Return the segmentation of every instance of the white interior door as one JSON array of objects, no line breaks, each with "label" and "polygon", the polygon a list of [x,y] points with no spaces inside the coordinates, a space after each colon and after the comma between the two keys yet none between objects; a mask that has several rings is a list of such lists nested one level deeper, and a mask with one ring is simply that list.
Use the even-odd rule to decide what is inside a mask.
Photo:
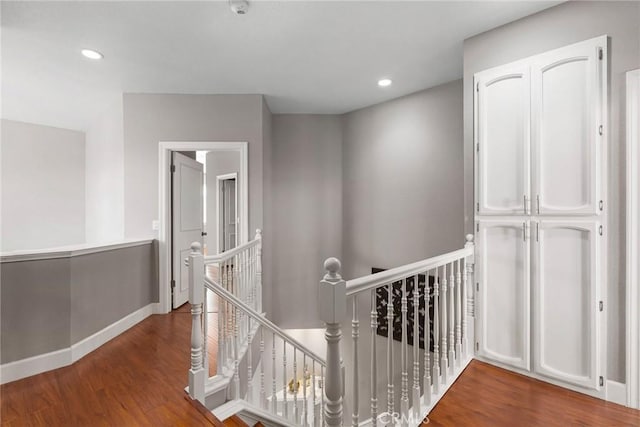
[{"label": "white interior door", "polygon": [[478,339],[479,354],[484,357],[510,366],[530,370],[530,245],[528,239],[528,221],[515,220],[481,220],[478,225],[478,244],[480,249],[476,263],[478,267],[479,287],[477,294],[478,300],[479,314],[477,318],[480,335]]},{"label": "white interior door", "polygon": [[544,215],[597,215],[600,205],[600,173],[604,130],[602,112],[603,86],[606,86],[606,69],[603,64],[606,57],[606,37],[603,36],[536,56],[532,66],[532,94],[534,166],[534,189],[536,196],[536,213]]},{"label": "white interior door", "polygon": [[599,225],[594,221],[569,221],[541,220],[535,224],[535,245],[536,259],[534,297],[534,368],[537,373],[582,387],[598,389],[598,378],[599,354],[597,346],[599,333],[597,320],[600,310],[598,296],[599,265],[598,252]]},{"label": "white interior door", "polygon": [[173,151],[172,186],[172,277],[173,308],[177,308],[188,301],[189,288],[188,279],[188,269],[184,264],[184,259],[188,257],[191,244],[195,241],[202,243],[203,209],[203,165],[195,160]]},{"label": "white interior door", "polygon": [[496,68],[476,74],[476,113],[475,117],[476,147],[479,173],[477,185],[479,214],[527,214],[530,197],[530,91],[529,65],[509,65]]}]

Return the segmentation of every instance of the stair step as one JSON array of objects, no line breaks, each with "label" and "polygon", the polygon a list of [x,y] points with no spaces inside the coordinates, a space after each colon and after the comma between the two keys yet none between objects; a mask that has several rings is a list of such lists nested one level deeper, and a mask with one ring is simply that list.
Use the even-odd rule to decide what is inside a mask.
[{"label": "stair step", "polygon": [[232,416],[224,420],[223,423],[224,426],[235,427],[249,427],[239,416],[235,415]]}]

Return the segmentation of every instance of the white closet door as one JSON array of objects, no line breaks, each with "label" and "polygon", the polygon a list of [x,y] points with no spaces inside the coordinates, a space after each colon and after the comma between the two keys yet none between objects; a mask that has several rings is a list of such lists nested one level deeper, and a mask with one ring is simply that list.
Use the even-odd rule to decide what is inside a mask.
[{"label": "white closet door", "polygon": [[528,222],[520,220],[481,220],[479,224],[478,236],[479,252],[478,269],[479,285],[478,298],[479,302],[478,331],[482,331],[479,339],[479,354],[486,358],[511,366],[529,370],[530,350],[530,245],[528,237]]},{"label": "white closet door", "polygon": [[599,354],[597,346],[599,332],[597,323],[599,310],[598,280],[599,276],[599,225],[594,221],[570,221],[542,220],[533,224],[532,232],[534,240],[536,263],[534,293],[534,371],[542,375],[586,388],[598,389],[598,378]]},{"label": "white closet door", "polygon": [[535,213],[554,215],[580,215],[597,214],[599,209],[600,185],[599,178],[603,125],[601,115],[602,87],[606,82],[604,59],[606,55],[606,37],[603,36],[536,56],[532,66],[532,110],[533,122],[532,131],[534,158],[533,174],[535,199]]},{"label": "white closet door", "polygon": [[479,73],[475,75],[476,85],[476,144],[479,178],[477,185],[479,214],[495,214],[499,215],[520,214],[527,214],[528,201],[530,197],[529,167],[530,163],[530,89],[529,66],[508,65]]}]

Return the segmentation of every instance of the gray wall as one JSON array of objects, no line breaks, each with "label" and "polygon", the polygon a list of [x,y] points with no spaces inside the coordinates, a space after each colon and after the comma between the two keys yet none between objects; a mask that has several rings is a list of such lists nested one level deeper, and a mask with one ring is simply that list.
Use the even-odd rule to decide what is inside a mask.
[{"label": "gray wall", "polygon": [[[272,136],[273,126],[273,116],[266,103],[263,97],[262,108],[263,158],[263,190],[264,224],[269,227],[272,223],[275,213],[273,209],[273,174],[272,169],[273,147],[273,140]],[[273,249],[274,235],[271,229],[264,231],[262,235],[263,254],[262,259],[263,303],[263,309],[271,318],[272,310],[272,297]]]},{"label": "gray wall", "polygon": [[81,132],[2,119],[1,145],[2,157],[0,182],[2,228],[0,251],[48,248],[83,243],[85,239],[85,134]]},{"label": "gray wall", "polygon": [[73,344],[85,338],[147,305],[158,300],[158,294],[155,261],[157,254],[156,241],[150,244],[84,255],[70,258],[71,282],[70,294],[71,304],[71,343]]},{"label": "gray wall", "polygon": [[482,70],[604,34],[609,35],[609,74],[610,82],[609,109],[610,127],[609,131],[608,168],[608,210],[609,214],[608,233],[609,266],[608,271],[608,379],[624,382],[624,317],[624,261],[625,163],[624,72],[640,67],[640,2],[568,2],[471,38],[464,42],[464,142],[465,180],[465,229],[471,233],[473,225],[473,74]]},{"label": "gray wall", "polygon": [[343,275],[349,278],[370,274],[372,267],[391,268],[459,248],[464,245],[463,218],[463,186],[462,81],[456,81],[348,114],[344,117],[343,200]]},{"label": "gray wall", "polygon": [[183,95],[161,94],[124,94],[124,173],[125,195],[125,237],[155,237],[151,221],[158,219],[158,145],[160,141],[245,141],[249,143],[249,229],[254,229],[262,226],[263,205],[262,182],[263,169],[262,148],[262,95]]},{"label": "gray wall", "polygon": [[65,349],[135,311],[157,300],[157,276],[156,271],[157,243],[153,242],[143,245],[66,258],[2,263],[0,273],[0,319],[2,352],[0,360],[2,364],[58,350]]},{"label": "gray wall", "polygon": [[69,257],[60,259],[40,260],[23,262],[3,263],[0,267],[0,344],[2,349],[0,360],[2,364],[70,347],[71,343],[70,338],[71,329],[70,322],[70,296],[71,274]]},{"label": "gray wall", "polygon": [[[216,221],[218,208],[216,194],[217,190],[217,176],[233,173],[238,173],[236,192],[239,195],[237,190],[241,187],[239,174],[240,164],[240,154],[236,151],[212,151],[207,153],[206,160],[207,208],[207,234],[206,238],[208,255],[217,253],[218,225]],[[249,230],[249,239],[252,240],[254,235],[254,230]],[[238,197],[238,205],[243,202]]]},{"label": "gray wall", "polygon": [[331,256],[341,257],[342,201],[342,141],[341,120],[340,116],[318,115],[273,115],[272,185],[273,214],[267,228],[272,244],[268,247],[272,253],[273,308],[272,317],[274,322],[283,328],[306,328],[319,326],[316,295],[318,283],[323,273],[323,260]]}]

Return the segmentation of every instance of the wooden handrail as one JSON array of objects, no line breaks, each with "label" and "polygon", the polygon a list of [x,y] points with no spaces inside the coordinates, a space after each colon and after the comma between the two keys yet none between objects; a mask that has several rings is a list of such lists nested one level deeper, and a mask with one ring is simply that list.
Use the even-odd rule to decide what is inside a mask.
[{"label": "wooden handrail", "polygon": [[350,280],[346,282],[346,287],[347,297],[358,293],[377,288],[383,285],[395,282],[406,278],[444,265],[459,259],[471,256],[475,253],[473,247],[466,247],[461,249],[413,263],[365,276]]},{"label": "wooden handrail", "polygon": [[206,287],[235,306],[243,311],[253,319],[264,327],[280,337],[280,338],[294,346],[309,357],[313,359],[323,367],[326,367],[326,362],[314,352],[298,341],[262,315],[250,307],[234,295],[225,289],[217,283],[208,277],[206,277],[204,281]]}]

